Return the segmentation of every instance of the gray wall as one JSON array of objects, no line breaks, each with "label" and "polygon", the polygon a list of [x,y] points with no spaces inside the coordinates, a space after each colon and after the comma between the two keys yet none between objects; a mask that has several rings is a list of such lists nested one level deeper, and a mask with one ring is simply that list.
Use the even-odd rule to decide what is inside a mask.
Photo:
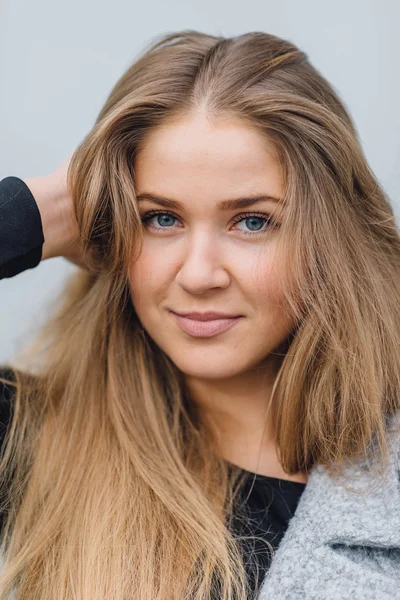
[{"label": "gray wall", "polygon": [[[391,198],[398,216],[400,207],[400,102],[398,28],[400,20],[400,2],[396,0],[337,0],[333,3],[319,0],[249,0],[242,2],[231,0],[155,0],[145,3],[120,0],[69,0],[65,3],[48,0],[0,0],[0,179],[12,174],[23,178],[47,174],[57,167],[74,149],[90,129],[113,84],[147,43],[161,33],[190,28],[214,34],[229,36],[255,30],[268,32],[291,40],[308,53],[310,60],[336,88],[353,116],[370,164]],[[0,362],[9,361],[15,351],[29,340],[57,297],[67,276],[76,268],[62,258],[53,258],[13,278],[1,281]]]}]

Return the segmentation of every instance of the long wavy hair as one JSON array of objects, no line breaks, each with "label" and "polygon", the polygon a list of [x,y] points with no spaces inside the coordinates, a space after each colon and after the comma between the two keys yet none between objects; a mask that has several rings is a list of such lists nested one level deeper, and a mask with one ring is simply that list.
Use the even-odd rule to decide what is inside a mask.
[{"label": "long wavy hair", "polygon": [[242,481],[240,469],[229,471],[212,434],[190,400],[183,375],[141,326],[129,294],[127,267],[140,255],[144,235],[135,194],[135,157],[151,131],[171,119],[203,109],[212,122],[229,115],[255,128],[272,144],[285,175],[284,217],[276,240],[290,277],[282,285],[296,324],[281,349],[281,362],[268,405],[282,466],[287,473],[309,472],[317,462],[339,475],[346,461],[367,457],[373,439],[384,464],[387,457],[386,418],[400,410],[400,277],[400,236],[388,198],[367,163],[354,124],[336,92],[293,43],[260,31],[228,38],[187,30],[157,37],[117,81],[93,127],[73,154],[68,175],[76,216],[91,268],[77,270],[68,280],[36,342],[6,379],[15,392],[12,416],[1,457],[2,505],[6,518],[1,546],[5,563],[0,579],[1,599],[13,589],[19,599],[116,600],[248,599],[249,594],[240,542],[229,526]]}]

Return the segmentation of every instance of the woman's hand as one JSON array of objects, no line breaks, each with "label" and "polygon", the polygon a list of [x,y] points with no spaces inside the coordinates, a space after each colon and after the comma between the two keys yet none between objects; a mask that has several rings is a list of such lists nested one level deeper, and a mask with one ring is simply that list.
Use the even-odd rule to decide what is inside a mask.
[{"label": "woman's hand", "polygon": [[73,209],[72,199],[67,184],[67,173],[72,154],[50,175],[25,179],[24,181],[31,191],[38,206],[41,217],[44,237],[45,241],[42,252],[42,260],[53,257],[62,256],[71,262],[83,268],[87,268],[83,258],[83,249]]}]

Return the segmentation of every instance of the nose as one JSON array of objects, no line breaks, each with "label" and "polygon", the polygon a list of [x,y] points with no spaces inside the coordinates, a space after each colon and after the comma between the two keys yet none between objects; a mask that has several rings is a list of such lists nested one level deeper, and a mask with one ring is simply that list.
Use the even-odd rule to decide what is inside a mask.
[{"label": "nose", "polygon": [[215,288],[226,288],[229,284],[231,278],[224,262],[223,253],[218,241],[206,234],[199,233],[197,236],[193,236],[191,239],[187,238],[180,266],[175,278],[176,282],[189,293],[194,294],[200,294]]}]

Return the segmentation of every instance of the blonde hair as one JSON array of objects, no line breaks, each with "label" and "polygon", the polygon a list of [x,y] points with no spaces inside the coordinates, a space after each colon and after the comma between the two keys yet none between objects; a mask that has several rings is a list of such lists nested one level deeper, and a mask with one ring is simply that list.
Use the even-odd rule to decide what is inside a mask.
[{"label": "blonde hair", "polygon": [[13,586],[18,598],[33,600],[54,599],[173,600],[215,598],[245,600],[249,595],[240,547],[230,528],[232,508],[242,481],[239,468],[230,477],[226,461],[219,456],[215,439],[189,399],[182,374],[141,327],[130,298],[127,277],[128,265],[140,254],[143,232],[135,195],[134,159],[151,130],[176,116],[203,109],[211,120],[228,115],[254,126],[273,145],[285,175],[285,212],[278,238],[290,274],[284,292],[297,323],[282,347],[282,360],[269,402],[282,466],[287,473],[307,472],[317,463],[333,468],[366,454],[373,438],[386,459],[385,419],[399,410],[400,338],[400,238],[390,203],[368,165],[352,122],[337,94],[294,44],[260,31],[226,39],[189,30],[161,36],[129,67],[112,90],[93,127],[74,153],[68,174],[80,232],[92,261],[90,271],[78,270],[68,280],[59,303],[29,353],[26,372],[15,367],[13,415],[0,466],[7,520],[1,545],[6,565],[0,577],[0,596],[4,599]]}]

